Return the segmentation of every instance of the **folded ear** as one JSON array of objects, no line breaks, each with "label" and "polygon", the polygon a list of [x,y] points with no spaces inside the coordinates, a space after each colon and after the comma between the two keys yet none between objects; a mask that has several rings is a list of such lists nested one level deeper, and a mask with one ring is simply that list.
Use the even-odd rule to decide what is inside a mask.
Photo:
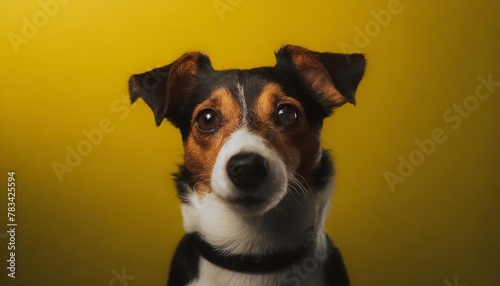
[{"label": "folded ear", "polygon": [[347,102],[355,105],[355,94],[357,87],[363,76],[366,63],[365,57],[361,54],[353,54],[323,53],[311,51],[298,46],[286,45],[276,52],[277,63],[276,67],[291,68],[298,73],[300,80],[315,92],[316,99],[320,103],[324,110],[326,115],[330,114],[333,108],[341,106]]},{"label": "folded ear", "polygon": [[133,104],[140,96],[154,112],[156,124],[158,127],[162,122],[165,117],[177,126],[177,115],[179,104],[194,90],[196,83],[196,78],[198,71],[202,68],[212,68],[209,58],[207,56],[197,52],[190,52],[183,55],[178,59],[172,63],[164,67],[157,68],[147,72],[131,76],[129,80],[129,90],[131,101]]}]

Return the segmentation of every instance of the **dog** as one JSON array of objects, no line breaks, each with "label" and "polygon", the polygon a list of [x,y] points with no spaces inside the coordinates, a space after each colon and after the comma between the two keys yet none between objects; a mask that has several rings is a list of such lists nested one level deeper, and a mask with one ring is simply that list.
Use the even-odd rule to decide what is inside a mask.
[{"label": "dog", "polygon": [[183,223],[186,233],[174,253],[167,285],[213,286],[230,285],[246,286],[281,285],[349,285],[349,279],[340,252],[324,230],[324,224],[329,208],[333,185],[334,169],[330,154],[321,147],[320,135],[324,119],[333,113],[334,109],[348,103],[355,104],[355,93],[364,73],[366,60],[363,54],[345,54],[311,51],[299,46],[285,45],[275,52],[276,64],[272,67],[261,67],[250,69],[214,70],[208,56],[199,52],[187,52],[169,65],[131,76],[129,80],[129,90],[132,104],[140,97],[152,109],[157,127],[166,119],[180,130],[184,149],[184,162],[174,176],[179,198],[182,204]]}]

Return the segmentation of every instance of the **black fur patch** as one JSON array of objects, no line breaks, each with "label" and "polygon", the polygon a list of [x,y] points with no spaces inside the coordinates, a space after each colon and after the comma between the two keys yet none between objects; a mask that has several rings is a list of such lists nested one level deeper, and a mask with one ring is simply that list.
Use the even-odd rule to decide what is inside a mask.
[{"label": "black fur patch", "polygon": [[196,245],[194,241],[195,238],[193,234],[186,234],[182,239],[179,244],[172,259],[168,283],[167,282],[167,286],[182,286],[186,285],[194,279],[198,277],[199,273],[199,253],[195,246]]},{"label": "black fur patch", "polygon": [[327,150],[323,150],[322,156],[318,165],[315,171],[314,178],[314,190],[323,190],[331,180],[335,173],[334,166],[330,155]]},{"label": "black fur patch", "polygon": [[340,251],[334,244],[328,235],[327,236],[328,248],[329,256],[324,265],[325,283],[324,285],[335,286],[349,286],[350,284],[346,268],[343,261]]},{"label": "black fur patch", "polygon": [[188,196],[188,191],[189,193],[188,187],[192,187],[193,181],[192,175],[191,174],[187,168],[183,165],[179,165],[179,171],[173,175],[176,184],[177,192],[178,197],[182,203],[186,204],[189,203]]}]

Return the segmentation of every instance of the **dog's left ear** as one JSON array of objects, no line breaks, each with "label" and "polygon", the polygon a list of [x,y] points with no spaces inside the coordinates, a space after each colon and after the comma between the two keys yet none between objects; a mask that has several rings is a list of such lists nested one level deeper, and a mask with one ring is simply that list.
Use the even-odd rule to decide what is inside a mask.
[{"label": "dog's left ear", "polygon": [[357,87],[363,76],[366,64],[365,57],[361,54],[353,54],[323,53],[311,51],[298,46],[287,45],[276,51],[276,67],[295,70],[304,84],[305,84],[315,92],[316,99],[324,109],[325,115],[329,115],[335,107],[339,107],[348,102],[355,105],[355,94]]},{"label": "dog's left ear", "polygon": [[212,69],[210,61],[206,55],[196,52],[188,52],[172,63],[164,67],[157,68],[147,72],[131,76],[129,80],[129,91],[132,104],[140,97],[144,100],[149,107],[153,110],[156,124],[158,127],[162,122],[165,117],[178,127],[177,119],[179,114],[179,105],[195,88],[198,72],[202,69]]}]

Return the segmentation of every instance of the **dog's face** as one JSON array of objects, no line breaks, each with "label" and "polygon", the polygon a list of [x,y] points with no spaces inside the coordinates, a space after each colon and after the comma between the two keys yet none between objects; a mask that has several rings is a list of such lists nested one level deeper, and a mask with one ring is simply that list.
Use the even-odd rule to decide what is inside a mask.
[{"label": "dog's face", "polygon": [[192,198],[201,199],[210,194],[223,204],[243,215],[261,215],[276,206],[290,193],[315,187],[323,153],[320,142],[320,133],[323,121],[333,110],[347,102],[354,103],[354,93],[364,72],[365,60],[363,56],[313,52],[297,46],[285,46],[276,53],[277,61],[275,67],[264,67],[247,70],[231,70],[217,71],[213,69],[207,56],[200,53],[187,53],[168,66],[132,76],[129,83],[132,101],[140,97],[154,110],[157,126],[166,118],[181,130],[184,147],[184,164],[179,175],[179,196],[183,203],[189,204]]}]

